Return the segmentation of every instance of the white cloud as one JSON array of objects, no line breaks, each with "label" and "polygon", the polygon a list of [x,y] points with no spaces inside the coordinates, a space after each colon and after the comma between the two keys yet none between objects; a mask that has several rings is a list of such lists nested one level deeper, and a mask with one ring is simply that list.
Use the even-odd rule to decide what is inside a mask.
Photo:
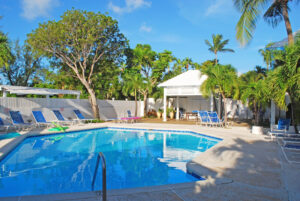
[{"label": "white cloud", "polygon": [[209,16],[214,14],[218,14],[222,12],[225,12],[227,10],[228,6],[232,6],[232,1],[226,0],[216,0],[206,9],[205,14],[205,16]]},{"label": "white cloud", "polygon": [[143,23],[140,28],[139,30],[142,32],[148,32],[148,33],[152,31],[152,27],[148,26],[144,23]]},{"label": "white cloud", "polygon": [[108,7],[110,9],[114,12],[119,14],[128,13],[129,13],[141,7],[149,7],[151,6],[151,2],[143,0],[125,0],[125,7],[122,7],[115,5],[111,2],[109,2]]},{"label": "white cloud", "polygon": [[36,18],[41,16],[44,17],[48,17],[49,15],[49,11],[58,4],[58,0],[22,0],[22,9],[23,11],[21,15],[27,19],[32,20]]}]

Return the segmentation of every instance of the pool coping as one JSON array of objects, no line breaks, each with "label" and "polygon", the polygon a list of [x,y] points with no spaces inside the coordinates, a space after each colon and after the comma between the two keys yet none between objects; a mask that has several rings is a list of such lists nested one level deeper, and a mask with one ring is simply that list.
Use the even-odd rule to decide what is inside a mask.
[{"label": "pool coping", "polygon": [[[217,147],[222,146],[225,140],[222,138],[217,137],[200,133],[191,129],[150,129],[138,127],[133,128],[126,126],[119,126],[97,125],[97,127],[92,128],[80,127],[76,127],[76,129],[72,129],[69,131],[64,132],[60,132],[50,133],[52,132],[39,133],[36,131],[30,132],[17,137],[12,140],[3,152],[3,153],[0,157],[0,162],[12,151],[27,138],[34,137],[46,136],[64,134],[68,134],[80,131],[90,131],[100,129],[108,129],[106,128],[114,129],[137,130],[155,131],[166,132],[170,132],[187,133],[199,135],[205,137],[220,141],[215,145],[204,152],[210,151]],[[109,196],[128,194],[139,192],[147,192],[169,190],[173,189],[186,187],[193,186],[198,183],[209,182],[213,179],[213,180],[217,180],[221,183],[225,183],[228,182],[228,179],[223,178],[212,178],[205,175],[199,176],[197,172],[188,169],[188,164],[196,158],[194,158],[186,163],[187,171],[188,173],[193,175],[193,176],[205,178],[205,180],[201,180],[192,182],[162,185],[141,187],[120,189],[113,189],[107,191]],[[84,199],[93,197],[99,199],[99,191],[90,191],[88,192],[83,192],[61,193],[56,194],[34,195],[20,196],[0,197],[0,201],[2,199],[15,201],[26,200],[52,200],[56,201],[69,199],[75,197]]]}]

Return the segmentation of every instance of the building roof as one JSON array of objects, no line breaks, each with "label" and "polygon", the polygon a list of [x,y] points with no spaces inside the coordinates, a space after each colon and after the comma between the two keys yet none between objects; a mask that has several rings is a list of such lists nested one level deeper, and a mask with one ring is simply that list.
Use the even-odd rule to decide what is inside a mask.
[{"label": "building roof", "polygon": [[199,87],[207,78],[207,76],[201,74],[200,70],[190,70],[188,71],[183,73],[162,83],[157,86],[160,87],[185,87],[194,86]]},{"label": "building roof", "polygon": [[[288,38],[286,38],[282,40],[274,43],[270,48],[282,48],[287,45],[288,45]],[[295,38],[296,40],[296,35],[299,34],[300,34],[300,28],[299,30],[293,33],[294,40]]]},{"label": "building roof", "polygon": [[10,94],[25,95],[29,94],[36,95],[47,95],[52,96],[50,95],[66,94],[75,95],[79,96],[81,92],[80,91],[72,90],[53,89],[43,88],[28,87],[20,86],[2,85],[0,85],[0,90],[3,91],[9,92]]}]

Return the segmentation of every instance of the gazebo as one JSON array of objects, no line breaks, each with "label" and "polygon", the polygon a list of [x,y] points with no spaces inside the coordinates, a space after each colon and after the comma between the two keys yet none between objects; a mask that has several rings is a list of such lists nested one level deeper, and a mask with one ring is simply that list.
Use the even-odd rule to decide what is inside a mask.
[{"label": "gazebo", "polygon": [[[200,70],[189,70],[158,85],[158,87],[162,87],[164,89],[163,108],[164,108],[163,121],[167,121],[167,112],[166,114],[167,106],[167,97],[175,97],[176,99],[176,118],[178,121],[179,117],[179,98],[182,97],[186,97],[186,98],[198,96],[203,97],[203,95],[200,90],[200,88],[202,84],[207,78],[207,76],[201,74]],[[210,102],[210,106],[209,110],[213,110],[213,100],[211,95]]]},{"label": "gazebo", "polygon": [[2,91],[3,95],[3,97],[7,97],[7,93],[19,95],[43,95],[47,97],[45,98],[49,98],[50,96],[62,94],[75,95],[79,100],[81,92],[80,91],[72,90],[53,89],[43,88],[28,87],[22,86],[1,85],[0,85],[0,91]]}]

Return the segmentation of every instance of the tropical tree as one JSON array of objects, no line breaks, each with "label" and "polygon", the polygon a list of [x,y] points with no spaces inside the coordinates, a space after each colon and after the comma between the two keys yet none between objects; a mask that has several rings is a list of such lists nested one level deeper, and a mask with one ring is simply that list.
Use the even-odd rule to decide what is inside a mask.
[{"label": "tropical tree", "polygon": [[78,10],[71,10],[66,12],[65,12],[59,21],[50,21],[40,24],[38,28],[28,35],[28,43],[40,54],[61,62],[67,66],[87,90],[91,104],[92,110],[95,118],[99,119],[100,115],[94,88],[95,78],[101,67],[110,68],[110,65],[105,65],[103,64],[120,63],[123,58],[123,52],[127,45],[127,41],[123,34],[120,33],[117,21],[112,19],[111,17],[103,14]]},{"label": "tropical tree", "polygon": [[254,30],[255,30],[257,21],[265,9],[266,10],[263,16],[264,20],[268,23],[275,27],[284,19],[289,44],[292,44],[294,42],[292,29],[289,17],[289,3],[294,0],[233,0],[235,6],[242,14],[236,26],[236,30],[237,32],[236,37],[239,42],[244,46],[252,39]]},{"label": "tropical tree", "polygon": [[130,95],[133,96],[134,96],[135,104],[135,116],[137,116],[138,105],[137,102],[137,96],[141,89],[143,83],[141,75],[137,72],[128,70],[129,71],[124,72],[123,80],[124,84],[122,88],[122,93],[126,96]]},{"label": "tropical tree", "polygon": [[16,41],[13,48],[11,48],[12,52],[10,53],[12,54],[9,60],[8,61],[8,65],[0,69],[0,72],[10,85],[21,86],[32,86],[38,83],[42,82],[42,81],[44,77],[44,69],[42,66],[40,57],[35,57],[32,52],[30,47],[25,45],[21,47],[18,41]]},{"label": "tropical tree", "polygon": [[240,81],[240,99],[241,99],[243,103],[248,103],[249,108],[251,109],[254,115],[255,119],[255,125],[259,125],[260,119],[260,113],[261,109],[267,106],[270,100],[269,96],[268,95],[269,93],[268,88],[265,81],[265,73],[261,69],[256,67],[256,70],[252,71],[248,71],[247,73],[243,74],[239,77]]},{"label": "tropical tree", "polygon": [[259,53],[263,56],[264,62],[266,63],[267,67],[267,72],[270,68],[271,70],[271,64],[273,59],[272,56],[272,49],[271,51],[270,46],[271,46],[275,43],[270,43],[263,49],[259,49]]},{"label": "tropical tree", "polygon": [[226,124],[227,122],[227,109],[226,107],[227,99],[234,96],[237,81],[237,74],[235,68],[234,68],[230,65],[221,65],[217,64],[219,65],[212,65],[210,66],[206,69],[202,70],[202,73],[206,74],[208,76],[201,86],[201,91],[205,97],[209,97],[212,94],[219,94],[222,96],[223,100],[224,120]]},{"label": "tropical tree", "polygon": [[229,39],[222,41],[223,37],[221,34],[214,35],[213,33],[212,38],[213,40],[211,44],[208,40],[205,40],[205,42],[209,47],[209,49],[207,49],[215,54],[215,64],[218,64],[218,52],[234,52],[234,50],[233,49],[225,48],[224,47],[228,44],[229,40]]},{"label": "tropical tree", "polygon": [[0,30],[0,68],[5,66],[6,68],[8,65],[8,61],[12,58],[11,54],[10,47],[7,36],[3,33]]},{"label": "tropical tree", "polygon": [[300,114],[299,108],[300,100],[300,42],[299,40],[293,45],[287,46],[282,50],[274,51],[274,58],[275,62],[274,66],[274,70],[268,73],[268,86],[272,92],[272,99],[279,107],[283,109],[287,109],[285,98],[288,93],[291,103],[292,121],[296,131],[298,134],[297,124],[300,119],[299,113]]}]

